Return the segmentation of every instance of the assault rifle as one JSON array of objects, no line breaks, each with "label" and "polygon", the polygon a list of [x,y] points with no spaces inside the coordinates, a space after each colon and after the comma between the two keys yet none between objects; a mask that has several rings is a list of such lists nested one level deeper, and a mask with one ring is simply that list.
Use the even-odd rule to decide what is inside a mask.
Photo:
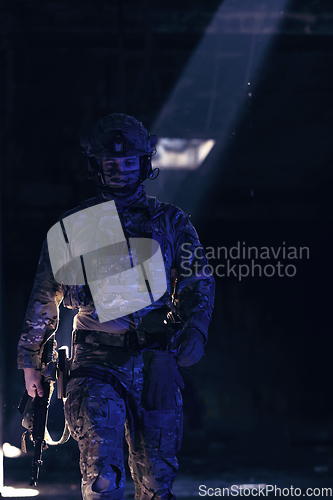
[{"label": "assault rifle", "polygon": [[68,347],[63,347],[58,350],[58,361],[54,361],[55,345],[54,333],[44,345],[42,356],[42,378],[41,383],[43,390],[43,397],[37,395],[32,399],[25,390],[18,409],[23,416],[22,424],[27,430],[23,433],[21,441],[21,450],[26,453],[26,440],[27,434],[34,445],[34,450],[31,468],[30,481],[30,486],[37,486],[40,468],[43,463],[42,458],[42,453],[50,445],[55,445],[62,444],[70,438],[70,433],[66,423],[62,438],[58,441],[53,441],[47,429],[47,419],[49,406],[56,378],[58,378],[57,386],[58,398],[63,398],[65,394],[65,387],[67,382],[68,364]]}]

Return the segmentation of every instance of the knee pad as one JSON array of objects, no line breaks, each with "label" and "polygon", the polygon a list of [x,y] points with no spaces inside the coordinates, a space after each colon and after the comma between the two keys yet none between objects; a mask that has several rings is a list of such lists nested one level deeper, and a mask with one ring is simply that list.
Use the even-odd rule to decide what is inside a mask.
[{"label": "knee pad", "polygon": [[121,485],[122,473],[120,469],[113,465],[108,466],[104,466],[101,468],[97,477],[91,486],[92,491],[97,493],[102,493],[112,491],[118,489]]}]

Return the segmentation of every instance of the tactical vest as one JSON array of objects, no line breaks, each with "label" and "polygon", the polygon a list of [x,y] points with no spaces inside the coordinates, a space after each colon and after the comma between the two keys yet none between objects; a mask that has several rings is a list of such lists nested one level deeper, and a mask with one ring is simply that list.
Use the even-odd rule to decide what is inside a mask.
[{"label": "tactical vest", "polygon": [[[117,207],[118,213],[126,239],[131,238],[146,238],[153,239],[158,242],[163,256],[165,267],[167,282],[167,292],[156,303],[132,314],[138,334],[138,341],[144,343],[144,334],[142,328],[142,318],[149,312],[163,305],[167,305],[172,310],[172,304],[170,295],[171,289],[171,262],[166,232],[162,221],[163,215],[167,211],[167,206],[158,202],[155,197],[147,197],[148,202],[148,206],[141,206]],[[63,285],[64,294],[63,305],[68,308],[73,309],[77,309],[88,306],[92,307],[93,303],[88,284],[75,286]],[[97,198],[92,198],[82,202],[72,213],[85,209],[98,204]]]}]

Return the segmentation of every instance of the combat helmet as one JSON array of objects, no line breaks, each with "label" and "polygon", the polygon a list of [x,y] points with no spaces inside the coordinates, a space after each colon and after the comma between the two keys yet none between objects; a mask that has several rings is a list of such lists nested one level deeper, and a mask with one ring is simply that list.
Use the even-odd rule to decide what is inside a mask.
[{"label": "combat helmet", "polygon": [[[88,161],[88,178],[96,181],[100,186],[108,189],[109,191],[121,194],[129,194],[135,191],[141,184],[145,180],[153,175],[151,159],[156,152],[155,146],[157,142],[157,136],[149,133],[142,123],[133,117],[125,114],[118,113],[114,113],[101,118],[93,127],[89,135],[80,138],[80,142]],[[139,179],[134,185],[123,187],[113,188],[107,187],[104,176],[101,159],[122,158],[127,157],[140,157],[140,174]]]}]

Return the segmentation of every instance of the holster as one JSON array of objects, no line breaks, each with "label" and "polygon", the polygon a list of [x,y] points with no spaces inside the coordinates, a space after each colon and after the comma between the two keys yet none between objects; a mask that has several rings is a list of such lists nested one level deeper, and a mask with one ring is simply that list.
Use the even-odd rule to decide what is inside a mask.
[{"label": "holster", "polygon": [[68,382],[69,378],[69,365],[70,365],[68,357],[68,346],[64,346],[58,349],[58,359],[57,382],[57,399],[63,399],[66,395],[66,386]]}]

